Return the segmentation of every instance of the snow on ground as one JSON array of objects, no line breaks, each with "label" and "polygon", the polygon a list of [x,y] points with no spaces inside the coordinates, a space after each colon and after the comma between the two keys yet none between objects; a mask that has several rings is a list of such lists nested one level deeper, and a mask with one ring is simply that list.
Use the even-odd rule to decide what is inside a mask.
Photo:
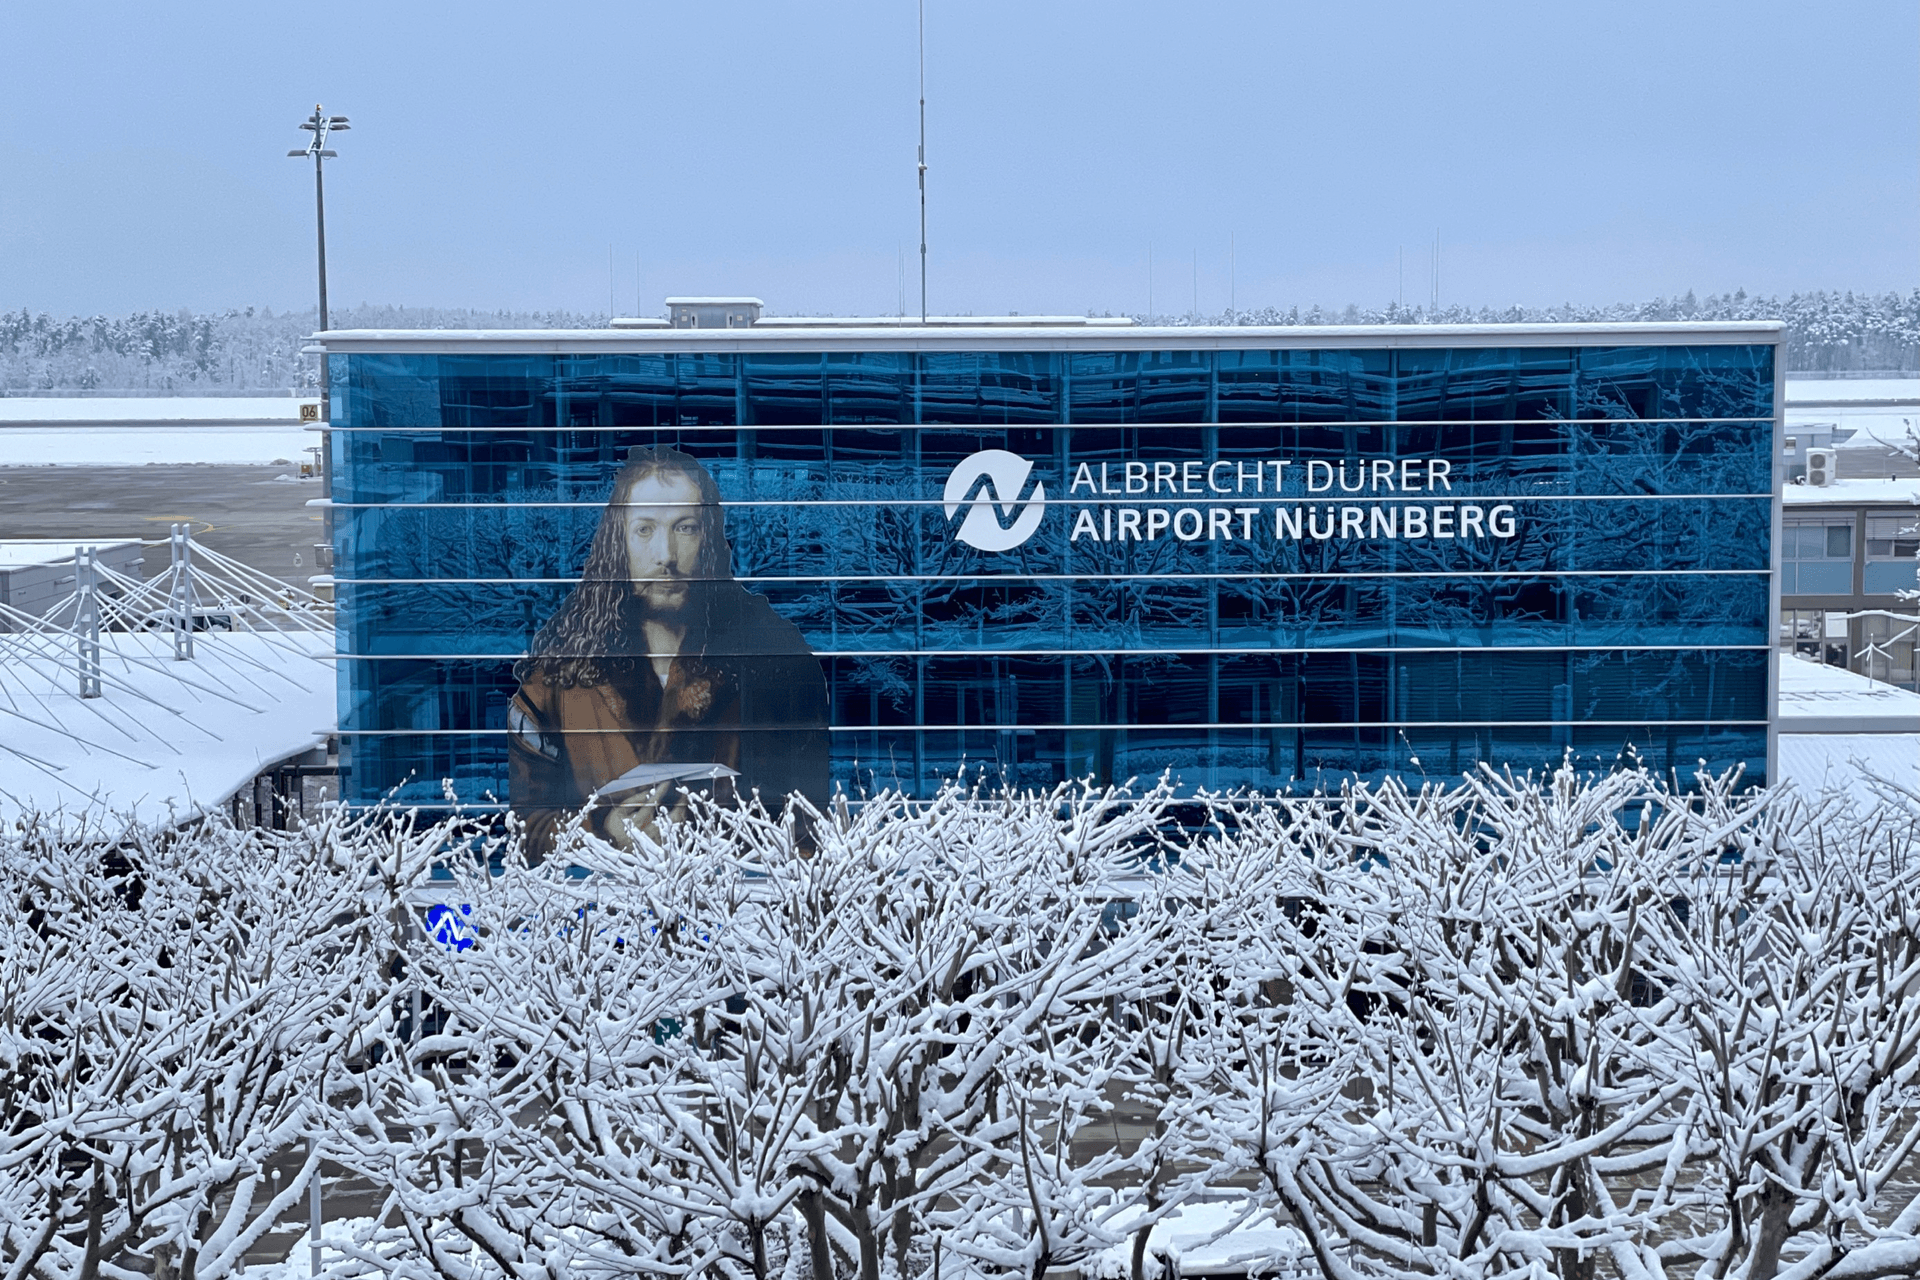
[{"label": "snow on ground", "polygon": [[[1920,427],[1920,379],[1789,379],[1786,391],[1786,422],[1789,429],[1802,424],[1829,423],[1853,430],[1853,435],[1835,446],[1844,450],[1871,449],[1898,445],[1907,439],[1910,422]],[[1853,474],[1843,462],[1843,472]],[[1889,401],[1908,401],[1897,405]]]},{"label": "snow on ground", "polygon": [[62,813],[70,828],[130,818],[147,823],[183,819],[222,803],[261,770],[324,742],[337,726],[332,637],[321,632],[206,632],[194,636],[195,658],[176,663],[170,632],[121,632],[102,635],[102,697],[81,699],[70,656],[29,634],[0,635],[0,823],[27,810]]},{"label": "snow on ground", "polygon": [[[1238,1200],[1188,1204],[1154,1226],[1149,1235],[1149,1258],[1177,1259],[1179,1276],[1270,1276],[1293,1264],[1311,1259],[1304,1235],[1291,1226],[1277,1225],[1270,1216],[1255,1211],[1242,1226],[1232,1225],[1248,1213],[1248,1202]],[[248,1266],[238,1272],[242,1280],[312,1280],[311,1249],[304,1222],[285,1221],[280,1226],[304,1231],[284,1261]],[[347,1242],[371,1225],[374,1219],[362,1217],[326,1221],[322,1229],[322,1271],[342,1261],[337,1247],[328,1247],[327,1240]],[[1107,1250],[1085,1268],[1084,1274],[1104,1280],[1117,1280],[1130,1274],[1131,1240]],[[799,1214],[793,1213],[797,1239],[800,1228]],[[1149,1275],[1167,1273],[1150,1264]],[[949,1259],[949,1271],[965,1271]]]},{"label": "snow on ground", "polygon": [[[303,1234],[284,1261],[241,1267],[237,1273],[240,1280],[311,1280],[316,1273],[313,1268],[310,1238],[304,1234],[305,1222],[287,1222],[279,1225],[302,1230]],[[342,1262],[342,1255],[337,1247],[329,1247],[327,1241],[334,1240],[351,1243],[353,1235],[373,1225],[373,1218],[361,1217],[323,1222],[321,1241],[322,1249],[320,1274]]]},{"label": "snow on ground", "polygon": [[301,405],[318,402],[287,397],[178,397],[174,398],[0,398],[0,466],[118,466],[163,463],[249,464],[296,463],[311,457],[303,451],[319,444],[319,435],[300,426]]},{"label": "snow on ground", "polygon": [[134,425],[169,422],[298,423],[302,403],[318,405],[318,396],[311,395],[301,398],[290,396],[254,397],[0,397],[0,425],[23,424],[119,422]]},{"label": "snow on ground", "polygon": [[1858,803],[1870,803],[1883,794],[1876,779],[1920,795],[1920,695],[1846,670],[1793,655],[1780,656],[1779,707],[1779,776],[1811,794],[1830,789],[1848,794]]},{"label": "snow on ground", "polygon": [[319,434],[296,427],[286,428],[217,426],[156,426],[137,428],[25,428],[0,425],[0,466],[127,466],[153,463],[249,465],[254,464],[296,464],[311,457],[304,450],[318,445]]},{"label": "snow on ground", "polygon": [[[1295,1227],[1276,1224],[1271,1216],[1253,1211],[1245,1200],[1187,1204],[1155,1225],[1149,1233],[1148,1256],[1178,1260],[1177,1274],[1184,1276],[1272,1274],[1292,1263],[1310,1258],[1305,1237]],[[1102,1280],[1118,1280],[1131,1274],[1131,1240],[1106,1250],[1085,1272]],[[1234,1224],[1243,1216],[1248,1220],[1235,1228]]]},{"label": "snow on ground", "polygon": [[1796,377],[1790,373],[1786,381],[1786,404],[1791,412],[1797,403],[1815,402],[1908,399],[1920,400],[1920,377],[1862,378],[1814,378]]}]

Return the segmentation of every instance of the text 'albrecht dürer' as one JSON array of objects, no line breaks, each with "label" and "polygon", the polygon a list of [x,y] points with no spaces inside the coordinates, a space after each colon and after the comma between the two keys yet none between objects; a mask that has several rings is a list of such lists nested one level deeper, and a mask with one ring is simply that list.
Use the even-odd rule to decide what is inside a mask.
[{"label": "text 'albrecht d\u00fcrer'", "polygon": [[1069,486],[1070,495],[1085,492],[1103,496],[1189,496],[1303,493],[1314,494],[1370,494],[1451,491],[1451,462],[1440,458],[1393,459],[1378,458],[1339,461],[1249,460],[1128,461],[1123,463],[1079,463]]}]

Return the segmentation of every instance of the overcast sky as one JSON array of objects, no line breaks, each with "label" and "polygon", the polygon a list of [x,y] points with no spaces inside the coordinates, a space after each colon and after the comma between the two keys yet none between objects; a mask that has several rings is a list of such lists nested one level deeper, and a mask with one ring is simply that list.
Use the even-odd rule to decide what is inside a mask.
[{"label": "overcast sky", "polygon": [[[927,2],[930,302],[937,313],[1140,311],[1152,300],[1162,314],[1186,310],[1197,306],[1384,304],[1400,294],[1424,303],[1437,232],[1444,303],[1614,302],[1682,292],[1908,289],[1920,282],[1920,6],[1910,0],[1858,3],[1161,3]],[[754,293],[779,312],[887,313],[918,306],[914,2],[724,3],[36,3],[0,3],[0,308],[109,313],[145,308],[312,305],[312,166],[286,157],[316,99],[353,120],[326,172],[332,299],[429,306],[606,310],[611,246],[616,309],[654,314],[667,293]]]}]

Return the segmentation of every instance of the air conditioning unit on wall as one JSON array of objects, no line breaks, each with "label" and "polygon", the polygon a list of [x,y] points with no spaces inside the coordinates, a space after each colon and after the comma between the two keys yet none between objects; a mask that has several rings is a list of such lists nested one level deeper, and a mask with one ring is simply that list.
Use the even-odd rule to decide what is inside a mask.
[{"label": "air conditioning unit on wall", "polygon": [[1837,452],[1830,448],[1808,448],[1806,452],[1806,484],[1815,487],[1826,487],[1831,485],[1836,478],[1837,466]]}]

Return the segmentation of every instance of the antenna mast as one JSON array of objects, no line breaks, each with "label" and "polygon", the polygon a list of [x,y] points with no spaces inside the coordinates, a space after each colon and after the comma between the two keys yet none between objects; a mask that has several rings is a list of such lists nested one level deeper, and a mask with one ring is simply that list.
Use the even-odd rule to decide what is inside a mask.
[{"label": "antenna mast", "polygon": [[925,86],[925,25],[924,20],[925,0],[919,0],[919,129],[918,174],[920,209],[921,320],[924,326],[927,321],[927,248],[926,225],[926,175],[927,171],[925,137],[926,109]]}]

